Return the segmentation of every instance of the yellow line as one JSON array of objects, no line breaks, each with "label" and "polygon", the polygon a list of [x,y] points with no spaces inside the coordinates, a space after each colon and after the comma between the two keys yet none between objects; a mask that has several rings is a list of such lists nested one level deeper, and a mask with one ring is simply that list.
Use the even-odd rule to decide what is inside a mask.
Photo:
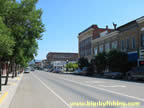
[{"label": "yellow line", "polygon": [[0,98],[0,105],[4,99],[8,94],[8,92],[5,92]]}]

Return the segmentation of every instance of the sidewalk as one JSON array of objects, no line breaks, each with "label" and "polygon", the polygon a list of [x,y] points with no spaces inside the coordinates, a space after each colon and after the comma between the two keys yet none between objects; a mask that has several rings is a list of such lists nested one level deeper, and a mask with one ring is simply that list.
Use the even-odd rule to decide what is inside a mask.
[{"label": "sidewalk", "polygon": [[[9,108],[9,106],[12,100],[14,95],[15,95],[17,88],[22,78],[23,74],[19,74],[18,76],[12,79],[13,78],[9,78],[8,84],[7,85],[3,85],[2,87],[2,92],[0,92],[0,108]],[[3,77],[2,80],[2,84],[4,84],[5,79]]]}]

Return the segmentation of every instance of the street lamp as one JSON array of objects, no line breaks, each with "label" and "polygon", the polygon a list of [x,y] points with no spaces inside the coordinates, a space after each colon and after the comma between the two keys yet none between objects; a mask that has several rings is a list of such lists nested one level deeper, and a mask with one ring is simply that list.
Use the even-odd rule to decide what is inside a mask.
[{"label": "street lamp", "polygon": [[68,64],[69,60],[66,60],[66,71],[68,71]]}]

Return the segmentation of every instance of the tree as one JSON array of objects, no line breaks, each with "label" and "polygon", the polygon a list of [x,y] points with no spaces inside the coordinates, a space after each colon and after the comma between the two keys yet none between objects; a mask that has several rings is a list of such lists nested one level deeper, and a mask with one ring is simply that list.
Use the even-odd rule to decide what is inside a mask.
[{"label": "tree", "polygon": [[29,61],[30,61],[37,55],[37,51],[38,47],[37,40],[41,39],[42,35],[42,34],[44,31],[44,26],[41,20],[41,17],[42,13],[41,9],[36,9],[36,4],[38,0],[22,0],[20,3],[15,1],[11,2],[9,2],[9,8],[7,13],[5,16],[4,21],[7,26],[8,27],[10,28],[13,36],[16,43],[14,47],[13,54],[11,57],[11,59],[15,72],[15,76],[17,75],[16,72],[17,65],[19,64],[24,67],[26,67],[27,66]]},{"label": "tree", "polygon": [[103,74],[103,72],[107,67],[107,56],[105,52],[101,53],[99,53],[99,54],[95,56],[94,61],[93,61],[95,66],[96,66],[97,73]]},{"label": "tree", "polygon": [[74,71],[76,69],[78,69],[78,63],[73,63],[73,67]]},{"label": "tree", "polygon": [[87,59],[83,57],[79,59],[78,64],[79,68],[82,69],[84,67],[88,67],[90,65],[88,61],[88,59]]},{"label": "tree", "polygon": [[128,71],[128,54],[124,52],[122,52],[115,50],[113,50],[109,52],[107,56],[108,60],[109,71],[110,70],[114,72],[124,72]]},{"label": "tree", "polygon": [[0,56],[0,61],[3,62],[1,61],[5,62],[10,61],[11,71],[13,72],[13,76],[17,76],[17,69],[20,67],[26,67],[28,64],[37,54],[38,45],[37,40],[39,40],[42,38],[42,34],[44,31],[44,26],[41,19],[42,14],[42,10],[40,9],[36,9],[36,2],[37,4],[38,0],[23,0],[19,2],[18,2],[15,0],[0,0],[0,51],[1,49]]},{"label": "tree", "polygon": [[0,17],[0,63],[1,67],[0,65],[1,68],[3,64],[4,66],[6,64],[6,65],[8,69],[6,69],[6,75],[7,73],[6,77],[5,84],[7,84],[9,75],[9,64],[6,63],[7,62],[8,62],[10,57],[13,53],[13,48],[15,44],[13,37],[11,35],[10,28],[9,30],[3,22],[2,17]]}]

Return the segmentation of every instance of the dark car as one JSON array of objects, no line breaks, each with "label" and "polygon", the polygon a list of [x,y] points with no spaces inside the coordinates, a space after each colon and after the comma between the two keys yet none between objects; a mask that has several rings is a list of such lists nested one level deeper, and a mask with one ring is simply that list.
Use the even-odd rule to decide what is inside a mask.
[{"label": "dark car", "polygon": [[35,71],[34,67],[33,69],[32,67],[31,71]]},{"label": "dark car", "polygon": [[62,72],[61,69],[55,69],[54,68],[53,73],[61,73]]},{"label": "dark car", "polygon": [[120,72],[105,72],[104,75],[104,77],[111,78],[122,78],[123,76],[124,75]]},{"label": "dark car", "polygon": [[77,75],[81,75],[79,74],[83,71],[80,69],[78,69],[74,71],[73,74]]}]

